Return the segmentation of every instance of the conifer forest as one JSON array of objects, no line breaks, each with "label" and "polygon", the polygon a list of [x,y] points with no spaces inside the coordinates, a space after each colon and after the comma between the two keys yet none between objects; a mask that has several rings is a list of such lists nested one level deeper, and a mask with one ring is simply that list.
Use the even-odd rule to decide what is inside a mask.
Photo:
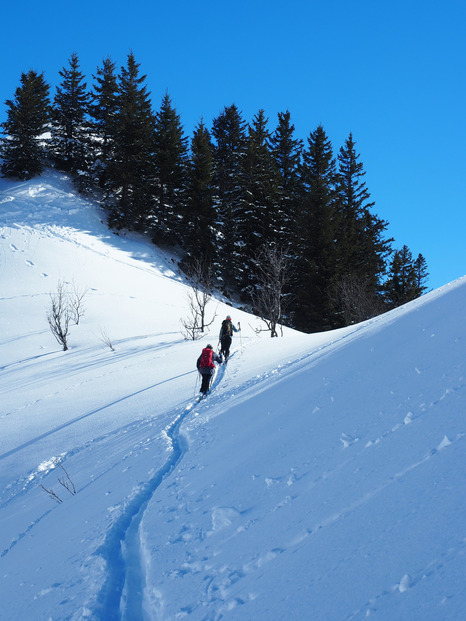
[{"label": "conifer forest", "polygon": [[251,120],[245,120],[236,104],[226,106],[208,128],[201,119],[190,137],[185,135],[182,121],[168,93],[163,94],[159,107],[155,111],[139,64],[131,52],[119,72],[110,58],[104,60],[89,83],[80,69],[78,54],[74,53],[59,73],[60,81],[53,95],[44,75],[32,70],[22,74],[14,96],[5,102],[6,114],[0,145],[2,176],[22,180],[38,176],[48,166],[71,175],[77,191],[98,201],[107,213],[109,225],[117,235],[129,230],[139,232],[180,257],[180,269],[207,289],[219,291],[243,307],[262,316],[274,312],[278,322],[308,333],[336,328],[364,320],[419,297],[427,288],[427,264],[421,253],[415,259],[406,244],[397,249],[387,234],[388,223],[377,216],[374,202],[364,180],[365,170],[351,133],[337,152],[320,124],[304,140],[297,138],[290,111],[279,112],[273,124],[261,108]]}]

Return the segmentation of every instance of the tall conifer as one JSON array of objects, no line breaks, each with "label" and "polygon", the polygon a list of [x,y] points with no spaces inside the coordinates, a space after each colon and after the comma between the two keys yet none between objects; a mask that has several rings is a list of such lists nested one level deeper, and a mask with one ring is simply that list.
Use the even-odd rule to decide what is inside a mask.
[{"label": "tall conifer", "polygon": [[291,121],[290,111],[278,113],[278,124],[271,137],[270,143],[274,164],[273,172],[276,176],[277,198],[277,204],[275,212],[275,235],[280,246],[284,248],[290,247],[294,242],[296,215],[300,192],[300,178],[299,174],[303,145],[302,141],[294,137],[295,128]]},{"label": "tall conifer", "polygon": [[107,185],[107,171],[109,166],[114,159],[117,130],[118,98],[118,86],[115,65],[108,56],[103,62],[102,67],[98,67],[94,78],[95,82],[93,86],[92,101],[89,108],[91,118],[93,163],[91,176],[95,183],[105,190]]},{"label": "tall conifer", "polygon": [[155,116],[154,145],[155,182],[154,203],[154,241],[182,242],[185,211],[187,167],[188,157],[187,141],[180,118],[175,109],[167,92],[162,100],[161,107]]},{"label": "tall conifer", "polygon": [[54,99],[52,120],[51,143],[56,167],[60,169],[75,175],[88,170],[89,164],[89,132],[88,115],[90,98],[84,76],[79,67],[79,62],[77,54],[73,53],[70,58],[68,67],[64,67],[59,73],[62,78],[61,84],[57,87]]},{"label": "tall conifer", "polygon": [[187,253],[184,264],[189,270],[192,266],[194,261],[198,261],[202,265],[211,267],[215,273],[215,265],[218,261],[216,249],[216,212],[214,206],[214,171],[212,147],[209,131],[201,120],[194,132],[191,144],[191,156],[188,171],[186,220],[183,246]]},{"label": "tall conifer", "polygon": [[29,179],[41,173],[44,166],[45,154],[45,142],[43,134],[47,130],[50,117],[49,85],[45,82],[44,75],[31,70],[21,74],[20,85],[16,90],[14,99],[5,101],[8,109],[7,119],[2,125],[5,136],[1,146],[1,153],[3,160],[1,171],[4,176],[22,179]]},{"label": "tall conifer", "polygon": [[338,258],[337,279],[341,281],[349,277],[365,283],[365,287],[372,296],[377,296],[380,292],[381,279],[385,273],[387,259],[391,252],[391,240],[384,237],[388,223],[378,218],[371,210],[375,203],[370,200],[370,194],[364,181],[365,172],[360,157],[355,148],[355,144],[351,133],[338,154],[339,167],[337,189],[339,214],[337,236],[337,246]]},{"label": "tall conifer", "polygon": [[270,133],[267,127],[268,120],[261,108],[248,128],[247,148],[243,160],[243,193],[236,219],[237,225],[237,233],[240,252],[233,260],[234,273],[238,280],[238,284],[242,292],[247,294],[246,300],[250,296],[255,285],[254,276],[257,272],[256,263],[260,249],[275,243],[277,239],[279,224],[277,220],[276,208],[277,204],[276,179],[274,172],[274,163],[270,149]]},{"label": "tall conifer", "polygon": [[297,218],[296,247],[298,251],[296,265],[297,280],[296,299],[294,311],[294,323],[297,328],[307,332],[325,329],[333,327],[334,319],[328,294],[334,278],[336,269],[336,256],[335,237],[337,216],[335,187],[336,179],[336,167],[331,142],[320,124],[315,131],[310,134],[303,155],[301,174],[302,195]]},{"label": "tall conifer", "polygon": [[118,109],[116,119],[116,129],[114,159],[108,166],[108,204],[111,210],[109,221],[112,226],[142,231],[151,225],[150,219],[154,179],[154,116],[152,112],[149,94],[144,83],[147,76],[140,74],[139,66],[132,52],[128,55],[127,66],[121,68],[118,87]]},{"label": "tall conifer", "polygon": [[221,274],[226,290],[236,289],[235,278],[232,268],[232,263],[239,249],[238,228],[236,218],[240,209],[244,189],[243,170],[243,162],[246,150],[246,124],[236,105],[232,103],[230,107],[225,107],[222,113],[213,121],[212,132],[214,139],[215,180],[217,189],[216,207],[219,218],[220,233],[219,244],[219,254],[221,261]]}]

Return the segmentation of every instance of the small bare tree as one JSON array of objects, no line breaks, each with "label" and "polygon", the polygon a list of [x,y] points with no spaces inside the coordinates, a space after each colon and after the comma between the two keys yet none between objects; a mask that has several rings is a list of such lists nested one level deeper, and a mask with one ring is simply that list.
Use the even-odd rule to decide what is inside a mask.
[{"label": "small bare tree", "polygon": [[257,283],[252,295],[254,310],[265,323],[273,338],[278,336],[277,329],[282,320],[285,307],[285,287],[289,280],[291,261],[286,250],[276,246],[263,246],[255,258],[256,268],[255,276]]},{"label": "small bare tree", "polygon": [[85,315],[84,299],[87,294],[89,290],[87,287],[80,289],[73,280],[73,286],[72,290],[68,295],[68,301],[70,313],[71,318],[75,325],[78,325],[81,318]]},{"label": "small bare tree", "polygon": [[69,326],[71,318],[71,312],[68,302],[68,298],[65,284],[59,279],[57,287],[57,291],[54,293],[50,293],[50,305],[47,311],[47,318],[49,326],[58,343],[62,345],[64,351],[68,350],[68,346]]},{"label": "small bare tree", "polygon": [[115,351],[112,341],[106,329],[99,326],[99,338],[111,351]]},{"label": "small bare tree", "polygon": [[190,313],[189,317],[181,320],[184,329],[183,336],[188,340],[196,340],[201,338],[206,328],[215,321],[216,313],[210,321],[206,321],[206,307],[212,297],[213,291],[213,278],[211,266],[205,265],[202,261],[194,260],[188,275],[192,289],[187,294]]}]

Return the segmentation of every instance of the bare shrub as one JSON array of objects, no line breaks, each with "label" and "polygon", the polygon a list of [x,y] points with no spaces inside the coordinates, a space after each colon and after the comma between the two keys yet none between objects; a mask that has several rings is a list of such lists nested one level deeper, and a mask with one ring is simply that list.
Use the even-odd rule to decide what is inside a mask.
[{"label": "bare shrub", "polygon": [[189,271],[188,276],[191,285],[191,289],[187,294],[190,313],[189,317],[181,320],[182,325],[184,329],[182,333],[185,339],[190,340],[197,340],[202,338],[205,329],[213,323],[216,317],[216,313],[209,322],[206,319],[206,307],[212,297],[213,291],[213,278],[211,266],[204,263],[198,260],[194,260]]},{"label": "bare shrub", "polygon": [[79,288],[74,281],[72,289],[68,294],[68,301],[70,316],[75,325],[78,325],[80,320],[84,315],[86,310],[84,306],[84,299],[90,289],[86,288]]},{"label": "bare shrub", "polygon": [[69,325],[71,320],[71,313],[69,305],[66,287],[62,280],[58,280],[57,291],[54,293],[50,293],[50,305],[47,311],[47,320],[52,333],[60,345],[62,345],[64,351],[68,350]]},{"label": "bare shrub", "polygon": [[99,326],[99,338],[111,351],[115,351],[112,341],[106,329],[102,327]]},{"label": "bare shrub", "polygon": [[283,318],[286,303],[285,288],[289,280],[291,261],[286,250],[276,246],[264,246],[255,257],[256,269],[255,275],[257,283],[252,295],[253,304],[255,313],[264,321],[273,338],[278,336],[277,329]]},{"label": "bare shrub", "polygon": [[[75,485],[61,461],[61,459],[54,459],[54,465],[62,470],[63,476],[58,478],[58,483],[72,495],[76,495],[77,491]],[[40,486],[47,494],[50,498],[59,504],[61,504],[63,501],[53,489],[45,487],[42,483]]]},{"label": "bare shrub", "polygon": [[337,284],[332,287],[330,294],[330,298],[341,314],[345,325],[349,325],[363,321],[378,315],[384,311],[383,304],[373,291],[368,278],[358,276],[353,274],[349,274],[340,280]]}]

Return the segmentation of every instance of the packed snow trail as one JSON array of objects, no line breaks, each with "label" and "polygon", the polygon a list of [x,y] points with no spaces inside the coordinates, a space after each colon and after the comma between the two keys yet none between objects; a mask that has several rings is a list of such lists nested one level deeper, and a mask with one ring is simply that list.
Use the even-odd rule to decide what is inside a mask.
[{"label": "packed snow trail", "polygon": [[[159,486],[171,473],[183,458],[187,448],[186,443],[179,432],[181,425],[189,414],[195,412],[196,406],[204,400],[197,397],[180,413],[175,415],[173,422],[163,431],[171,446],[171,454],[165,463],[129,502],[123,513],[107,534],[104,544],[95,552],[105,560],[107,568],[107,579],[97,599],[95,617],[103,621],[145,619],[143,607],[144,573],[140,556],[140,541],[139,526],[147,506]],[[226,366],[220,365],[216,370],[209,393],[213,391],[224,376]]]}]

